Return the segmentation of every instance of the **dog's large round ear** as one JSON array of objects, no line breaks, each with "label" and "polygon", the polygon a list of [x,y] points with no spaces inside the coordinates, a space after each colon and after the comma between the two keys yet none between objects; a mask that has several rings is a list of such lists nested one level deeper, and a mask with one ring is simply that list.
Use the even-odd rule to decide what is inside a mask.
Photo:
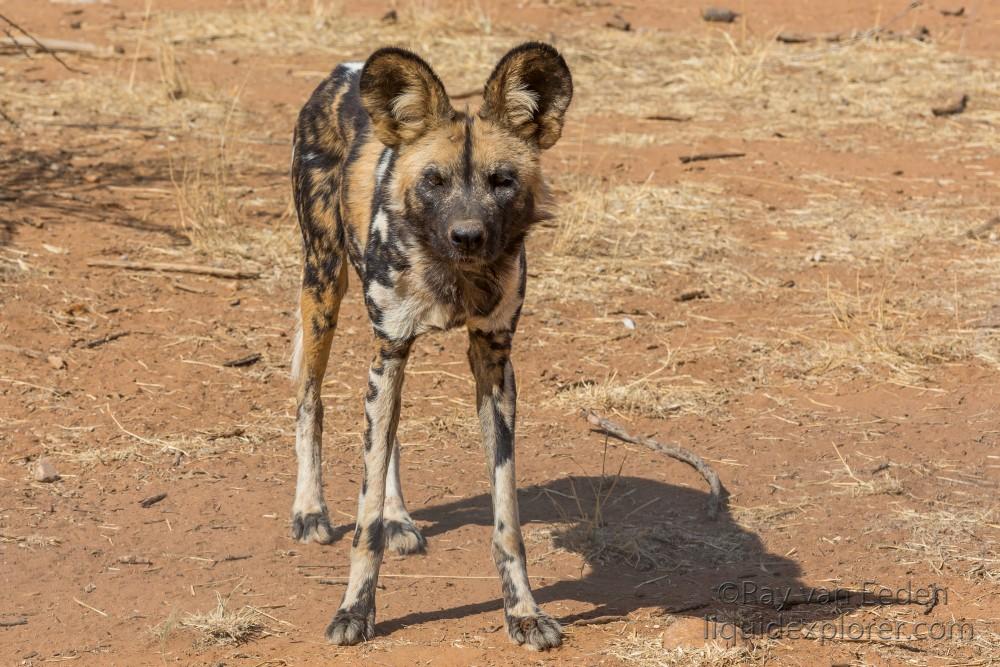
[{"label": "dog's large round ear", "polygon": [[428,64],[416,55],[403,49],[389,47],[377,50],[368,58],[361,72],[359,84],[362,104],[370,116],[374,133],[385,146],[394,147],[413,141],[440,122],[451,117],[453,112],[444,86]]},{"label": "dog's large round ear", "polygon": [[549,44],[529,42],[512,49],[499,61],[484,87],[484,102],[479,114],[483,118],[500,124],[525,140],[536,144],[540,149],[546,149],[555,144],[561,135],[565,113],[571,101],[573,90],[571,73],[562,56]]}]

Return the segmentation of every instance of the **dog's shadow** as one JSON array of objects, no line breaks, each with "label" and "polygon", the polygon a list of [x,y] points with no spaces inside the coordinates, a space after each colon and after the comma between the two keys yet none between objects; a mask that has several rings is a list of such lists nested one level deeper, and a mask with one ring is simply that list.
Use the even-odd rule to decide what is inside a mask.
[{"label": "dog's shadow", "polygon": [[[546,573],[546,553],[563,550],[583,556],[584,566],[577,575],[557,579],[533,578],[535,598],[564,624],[585,623],[599,617],[623,615],[641,609],[739,624],[744,633],[761,634],[794,622],[801,623],[837,617],[861,605],[857,595],[807,588],[800,580],[801,569],[793,559],[769,552],[758,535],[739,523],[725,506],[714,521],[706,518],[707,493],[638,477],[569,477],[518,490],[529,561],[529,575]],[[490,496],[481,495],[454,502],[412,512],[434,549],[434,538],[466,524],[492,526]],[[385,633],[408,626],[502,610],[497,581],[497,599],[419,612],[381,622],[380,629]],[[559,615],[556,603],[563,601],[586,602],[591,608],[578,613]],[[484,543],[483,554],[488,559],[489,548]]]}]

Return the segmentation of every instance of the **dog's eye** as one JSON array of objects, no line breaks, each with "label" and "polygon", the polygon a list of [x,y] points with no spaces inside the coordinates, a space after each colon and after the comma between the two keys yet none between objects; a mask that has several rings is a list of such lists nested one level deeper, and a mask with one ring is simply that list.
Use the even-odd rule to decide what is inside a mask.
[{"label": "dog's eye", "polygon": [[426,186],[435,188],[444,185],[444,176],[436,169],[430,168],[425,171],[423,175],[423,181]]},{"label": "dog's eye", "polygon": [[502,170],[493,173],[490,177],[490,183],[494,189],[513,189],[517,187],[518,182],[514,174],[506,170]]}]

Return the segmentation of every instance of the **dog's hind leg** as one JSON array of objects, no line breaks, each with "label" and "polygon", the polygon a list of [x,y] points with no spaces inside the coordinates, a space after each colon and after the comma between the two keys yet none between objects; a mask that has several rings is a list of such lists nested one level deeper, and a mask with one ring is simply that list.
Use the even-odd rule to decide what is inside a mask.
[{"label": "dog's hind leg", "polygon": [[514,457],[516,390],[514,373],[510,358],[512,331],[486,332],[470,328],[469,360],[476,381],[477,403],[493,503],[494,521],[492,552],[501,580],[506,624],[509,636],[516,643],[535,650],[543,650],[560,645],[562,638],[560,624],[539,609],[532,595],[526,569],[526,556],[519,518]]},{"label": "dog's hind leg", "polygon": [[321,457],[323,422],[323,410],[321,398],[322,385],[339,313],[340,304],[347,287],[347,265],[340,249],[331,249],[331,255],[324,257],[321,264],[314,253],[307,251],[300,302],[300,327],[297,334],[293,362],[293,371],[297,384],[296,452],[298,463],[297,483],[292,513],[292,534],[295,539],[305,542],[332,543],[334,536],[323,494]]},{"label": "dog's hind leg", "polygon": [[386,548],[401,555],[424,553],[426,549],[426,540],[416,526],[405,507],[400,480],[400,444],[397,436],[394,441],[386,483],[386,493],[384,517]]}]

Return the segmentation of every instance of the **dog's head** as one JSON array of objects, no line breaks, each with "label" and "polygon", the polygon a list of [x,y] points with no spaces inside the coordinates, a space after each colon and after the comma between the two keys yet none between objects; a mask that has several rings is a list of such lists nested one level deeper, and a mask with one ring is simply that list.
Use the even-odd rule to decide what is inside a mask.
[{"label": "dog's head", "polygon": [[544,189],[539,162],[540,152],[554,145],[561,135],[565,114],[572,96],[572,79],[565,61],[553,47],[540,43],[526,43],[511,50],[500,60],[484,86],[482,106],[476,114],[455,111],[440,80],[427,63],[411,52],[394,48],[377,50],[365,63],[359,83],[362,103],[370,116],[375,137],[396,152],[392,177],[388,185],[389,206],[407,222],[415,236],[436,256],[462,268],[473,268],[491,263],[520,245],[530,225],[543,217]]}]

